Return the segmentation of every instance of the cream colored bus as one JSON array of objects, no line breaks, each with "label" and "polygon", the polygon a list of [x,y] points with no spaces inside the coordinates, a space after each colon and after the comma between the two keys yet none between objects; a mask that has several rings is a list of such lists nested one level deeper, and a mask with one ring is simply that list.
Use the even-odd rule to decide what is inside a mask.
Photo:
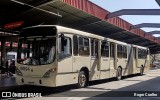
[{"label": "cream colored bus", "polygon": [[[93,80],[97,80],[115,77],[120,80],[122,76],[138,73],[143,74],[143,72],[148,70],[149,58],[149,49],[145,47],[138,46],[129,44],[111,39],[89,33],[84,32],[64,27],[60,26],[48,25],[43,25],[39,26],[35,26],[23,29],[20,34],[18,48],[17,56],[16,73],[16,82],[19,84],[27,84],[43,86],[54,87],[63,85],[74,84],[78,84],[79,87],[83,87],[87,86],[88,82]],[[22,44],[26,44],[26,48],[22,48]],[[20,55],[23,53],[23,56]]]}]

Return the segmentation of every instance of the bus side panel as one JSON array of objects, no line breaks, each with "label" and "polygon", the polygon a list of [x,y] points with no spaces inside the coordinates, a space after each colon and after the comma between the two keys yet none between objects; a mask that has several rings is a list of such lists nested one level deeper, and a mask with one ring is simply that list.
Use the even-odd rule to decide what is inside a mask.
[{"label": "bus side panel", "polygon": [[101,57],[101,61],[100,74],[100,79],[101,79],[109,78],[110,76],[110,74],[109,69],[110,71],[109,64],[109,58],[107,57]]},{"label": "bus side panel", "polygon": [[89,69],[87,70],[90,70],[90,57],[88,56],[89,57],[85,56],[87,57],[83,56],[74,56],[73,59],[73,72],[78,72],[82,69],[81,68],[85,67]]},{"label": "bus side panel", "polygon": [[73,81],[73,77],[74,77],[78,78],[74,75],[75,76],[71,75],[75,72],[72,72],[72,55],[71,57],[63,59],[63,60],[58,62],[58,69],[56,79],[56,86],[64,85],[71,84],[72,84],[74,80]]},{"label": "bus side panel", "polygon": [[89,75],[89,79],[92,80],[98,80],[100,76],[98,75],[100,75],[99,66],[99,59],[91,58],[91,68],[90,69],[91,71]]},{"label": "bus side panel", "polygon": [[56,86],[60,86],[65,85],[74,84],[78,82],[78,72],[76,73],[61,73],[57,74],[56,79]]},{"label": "bus side panel", "polygon": [[70,57],[65,59],[59,62],[58,63],[58,72],[56,73],[72,73],[72,56]]},{"label": "bus side panel", "polygon": [[109,69],[110,73],[110,78],[115,77],[116,77],[116,73],[115,64],[115,60],[112,58],[110,58],[110,71]]},{"label": "bus side panel", "polygon": [[100,71],[100,79],[103,79],[110,78],[110,71],[108,70],[103,70],[105,71]]}]

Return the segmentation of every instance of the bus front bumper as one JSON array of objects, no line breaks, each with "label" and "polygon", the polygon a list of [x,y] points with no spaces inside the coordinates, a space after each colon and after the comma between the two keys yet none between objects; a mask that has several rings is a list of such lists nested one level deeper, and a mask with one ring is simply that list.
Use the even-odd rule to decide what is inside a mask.
[{"label": "bus front bumper", "polygon": [[41,86],[54,87],[56,86],[55,81],[55,77],[53,77],[53,76],[48,78],[38,77],[25,76],[21,77],[23,76],[16,76],[16,83],[20,85],[26,84],[27,85],[34,85]]}]

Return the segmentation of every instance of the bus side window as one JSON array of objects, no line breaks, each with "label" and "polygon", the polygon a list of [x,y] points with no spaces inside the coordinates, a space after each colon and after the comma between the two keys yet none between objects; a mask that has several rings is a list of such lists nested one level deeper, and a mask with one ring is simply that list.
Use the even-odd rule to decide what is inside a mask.
[{"label": "bus side window", "polygon": [[134,59],[138,58],[137,57],[136,49],[137,48],[133,47]]},{"label": "bus side window", "polygon": [[117,56],[118,58],[122,58],[123,56],[123,46],[118,44],[117,47]]},{"label": "bus side window", "polygon": [[95,40],[95,56],[99,57],[98,56],[98,40]]},{"label": "bus side window", "polygon": [[74,35],[73,38],[73,52],[74,56],[77,56],[78,54],[78,39],[76,35]]},{"label": "bus side window", "polygon": [[94,45],[94,39],[91,39],[91,56],[95,56],[95,51],[94,48],[95,50]]},{"label": "bus side window", "polygon": [[146,59],[147,57],[147,51],[143,49],[138,49],[138,58],[141,59]]},{"label": "bus side window", "polygon": [[101,56],[104,57],[109,57],[109,45],[107,41],[102,41],[101,46]]},{"label": "bus side window", "polygon": [[93,56],[97,57],[98,55],[98,40],[95,39],[91,39],[91,56]]},{"label": "bus side window", "polygon": [[79,55],[82,56],[89,56],[90,52],[89,51],[89,39],[87,38],[81,37],[80,35],[79,40],[79,46],[78,44],[79,48]]},{"label": "bus side window", "polygon": [[142,50],[138,48],[138,59],[142,59]]},{"label": "bus side window", "polygon": [[[59,39],[60,46],[63,46],[62,48],[60,47],[58,48],[60,49],[59,52],[60,50],[59,55],[59,59],[63,59],[72,55],[72,49],[71,38],[67,37],[64,37],[65,43],[65,45],[62,44],[64,43],[61,43],[61,39]],[[64,50],[62,50],[63,47]]]},{"label": "bus side window", "polygon": [[113,43],[110,43],[110,56],[111,58],[115,58],[115,54],[114,51],[115,53],[114,44]]},{"label": "bus side window", "polygon": [[123,58],[127,58],[127,46],[123,46]]},{"label": "bus side window", "polygon": [[148,52],[149,51],[145,50],[145,59],[147,59],[147,56]]},{"label": "bus side window", "polygon": [[147,50],[142,50],[142,59],[146,59],[147,57]]}]

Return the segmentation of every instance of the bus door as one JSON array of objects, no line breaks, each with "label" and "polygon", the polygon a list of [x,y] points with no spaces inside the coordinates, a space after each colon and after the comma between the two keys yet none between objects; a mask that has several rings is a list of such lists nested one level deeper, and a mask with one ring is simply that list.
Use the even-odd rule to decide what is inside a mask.
[{"label": "bus door", "polygon": [[98,49],[98,40],[92,39],[91,40],[91,69],[92,71],[96,71],[99,70],[99,62]]},{"label": "bus door", "polygon": [[110,77],[114,77],[114,70],[116,69],[115,60],[115,43],[112,43],[111,41],[110,46],[110,70],[111,74],[110,72]]},{"label": "bus door", "polygon": [[59,55],[58,59],[59,57],[58,66],[58,73],[67,73],[72,72],[72,47],[71,38],[65,34],[65,36],[59,37],[58,41],[59,39],[59,52],[58,57]]},{"label": "bus door", "polygon": [[137,62],[138,64],[137,60],[138,60],[137,54],[138,56],[137,52],[137,48],[135,47],[133,47],[133,71],[134,69],[133,73],[136,73],[137,71]]},{"label": "bus door", "polygon": [[91,68],[91,72],[90,76],[91,80],[94,80],[99,79],[99,72],[98,72],[100,69],[99,56],[99,49],[100,51],[99,47],[100,49],[99,45],[99,41],[95,39],[91,39],[91,65],[90,70]]},{"label": "bus door", "polygon": [[127,45],[123,45],[117,44],[117,67],[121,66],[122,68],[122,75],[127,75],[128,74],[127,67],[127,61],[128,63],[127,54]]},{"label": "bus door", "polygon": [[[102,41],[101,42],[101,65],[100,69],[102,76],[101,74],[101,79],[106,78],[110,76],[109,69],[110,71],[109,60],[109,45],[108,41],[104,41],[106,40]],[[104,75],[104,73],[105,73],[105,74]]]},{"label": "bus door", "polygon": [[81,36],[78,36],[74,35],[73,38],[73,72],[78,72],[80,71],[82,67],[87,67],[90,71],[90,48],[89,43],[90,45],[89,40],[89,38]]}]

